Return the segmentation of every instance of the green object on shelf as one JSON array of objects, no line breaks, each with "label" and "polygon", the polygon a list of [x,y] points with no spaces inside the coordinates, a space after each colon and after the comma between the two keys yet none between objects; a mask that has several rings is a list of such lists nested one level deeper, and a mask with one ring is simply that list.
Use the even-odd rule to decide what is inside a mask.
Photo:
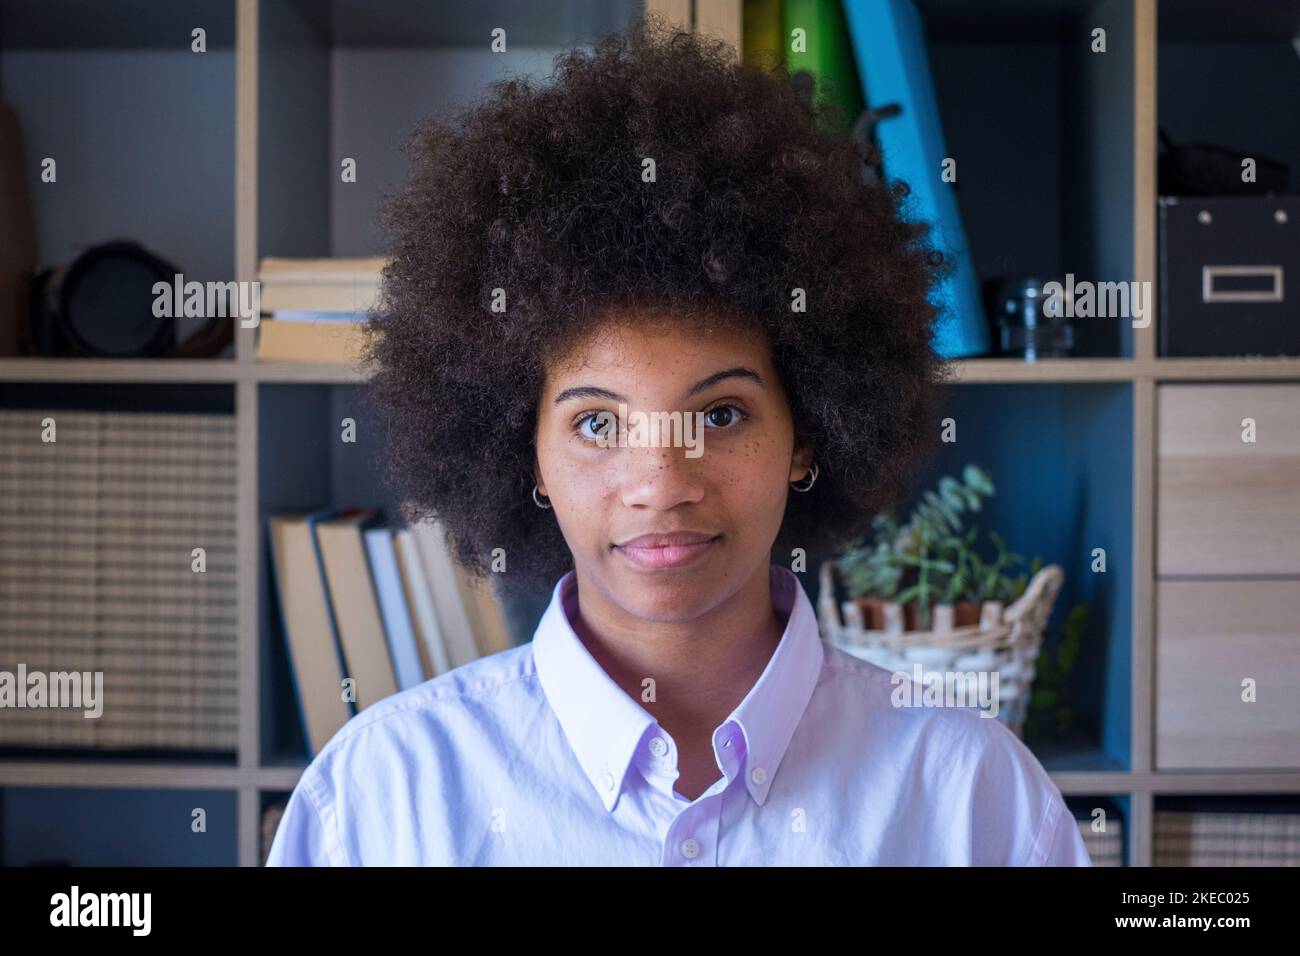
[{"label": "green object on shelf", "polygon": [[1054,647],[1051,638],[1053,631],[1050,627],[1038,658],[1026,716],[1023,739],[1027,742],[1064,735],[1069,731],[1073,718],[1066,679],[1077,661],[1088,616],[1087,606],[1081,603],[1074,606],[1068,614],[1062,638]]},{"label": "green object on shelf", "polygon": [[841,111],[838,118],[827,112],[818,112],[822,132],[835,137],[847,137],[865,106],[848,29],[839,0],[785,0],[783,48],[786,66],[790,75],[805,71],[814,81],[814,104],[821,108],[831,104]]}]

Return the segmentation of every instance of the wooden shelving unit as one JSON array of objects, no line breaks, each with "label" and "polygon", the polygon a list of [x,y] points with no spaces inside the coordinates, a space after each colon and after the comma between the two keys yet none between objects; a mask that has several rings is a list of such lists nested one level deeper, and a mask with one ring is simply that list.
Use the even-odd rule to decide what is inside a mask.
[{"label": "wooden shelving unit", "polygon": [[[1161,381],[1300,381],[1300,358],[1271,358],[1156,358],[1148,360],[1097,358],[1046,359],[1031,363],[1001,358],[962,359],[952,362],[957,384],[1122,382]],[[363,368],[334,364],[260,363],[256,361],[132,360],[38,358],[0,358],[0,382],[170,383],[181,382],[239,383],[244,381],[274,383],[363,384],[370,374]]]},{"label": "wooden shelving unit", "polygon": [[[417,0],[190,0],[168,5],[170,17],[150,20],[148,2],[131,0],[147,46],[186,51],[192,25],[206,25],[229,81],[234,134],[222,159],[233,168],[231,233],[219,239],[234,279],[253,281],[259,257],[378,254],[354,227],[371,194],[355,199],[329,180],[344,138],[391,134],[410,125],[406,109],[386,103],[380,122],[359,117],[365,98],[390,88],[394,77],[446,61],[445,72],[467,69],[469,44],[487,51],[486,20],[507,22],[522,65],[618,25],[644,7],[638,0],[609,4],[570,0],[543,17],[529,3],[481,3],[498,11],[487,19],[458,2],[432,22]],[[348,367],[257,363],[253,330],[238,329],[232,358],[199,361],[0,359],[0,398],[31,383],[225,385],[233,390],[237,423],[240,719],[239,748],[234,764],[28,758],[0,759],[0,788],[153,788],[234,793],[238,823],[232,862],[254,866],[259,860],[260,811],[265,794],[291,790],[305,762],[278,728],[288,686],[275,686],[276,631],[268,608],[264,516],[320,491],[339,496],[364,485],[365,476],[336,472],[327,452],[277,478],[274,469],[301,452],[285,425],[361,398],[366,374]],[[1117,797],[1125,801],[1129,865],[1151,865],[1154,799],[1160,794],[1300,794],[1300,768],[1270,772],[1159,772],[1153,769],[1153,664],[1156,387],[1163,381],[1300,381],[1300,358],[1183,360],[1156,357],[1156,317],[1149,328],[1122,332],[1118,355],[1024,363],[1004,358],[955,362],[957,388],[1050,389],[1052,395],[1094,394],[1126,428],[1128,505],[1115,514],[1132,574],[1110,631],[1122,664],[1100,679],[1116,724],[1075,751],[1043,760],[1067,797]],[[1084,21],[1106,26],[1113,40],[1106,69],[1089,77],[1114,114],[1104,139],[1080,135],[1087,172],[1105,187],[1105,208],[1092,212],[1095,237],[1083,255],[1103,274],[1156,283],[1156,83],[1159,37],[1156,0],[1048,0],[1006,41],[976,37],[972,44],[1022,43],[1051,50],[1063,26]],[[140,45],[125,15],[103,32],[77,28],[61,33],[28,3],[0,0],[0,12],[12,30],[0,50],[0,64],[47,51],[61,57],[106,47]],[[741,0],[645,0],[644,6],[696,27],[739,38]],[[965,11],[951,0],[918,0],[940,43],[958,43]],[[1027,15],[1023,2],[991,0],[980,13],[996,26]],[[98,23],[87,0],[63,0],[55,14]],[[1193,36],[1210,39],[1204,4],[1188,15]],[[434,82],[426,79],[407,92],[414,112]],[[457,93],[467,93],[491,71],[483,65],[479,74],[458,82]],[[1244,40],[1273,39],[1281,27],[1271,22]],[[304,479],[322,466],[333,476],[315,489]],[[300,158],[310,166],[292,185],[285,180]],[[456,97],[430,94],[438,108]]]}]

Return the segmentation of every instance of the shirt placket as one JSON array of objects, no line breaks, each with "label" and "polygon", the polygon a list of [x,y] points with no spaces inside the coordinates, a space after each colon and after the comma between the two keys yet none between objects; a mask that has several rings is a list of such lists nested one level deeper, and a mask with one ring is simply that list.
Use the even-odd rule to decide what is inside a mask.
[{"label": "shirt placket", "polygon": [[651,781],[678,811],[669,822],[662,844],[660,861],[662,866],[717,866],[721,816],[725,793],[736,776],[743,758],[743,738],[734,728],[730,728],[722,749],[723,776],[693,802],[687,802],[672,791],[676,751],[670,737],[661,731],[650,742],[650,759],[648,768],[656,778]]}]

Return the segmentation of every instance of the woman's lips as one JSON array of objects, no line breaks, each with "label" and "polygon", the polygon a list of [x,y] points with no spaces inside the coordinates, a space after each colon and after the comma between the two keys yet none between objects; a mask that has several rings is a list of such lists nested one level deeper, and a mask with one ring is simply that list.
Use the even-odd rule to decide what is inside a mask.
[{"label": "woman's lips", "polygon": [[616,546],[616,550],[637,566],[652,570],[683,567],[696,561],[717,543],[719,536],[694,543],[669,544],[655,547],[628,545]]}]

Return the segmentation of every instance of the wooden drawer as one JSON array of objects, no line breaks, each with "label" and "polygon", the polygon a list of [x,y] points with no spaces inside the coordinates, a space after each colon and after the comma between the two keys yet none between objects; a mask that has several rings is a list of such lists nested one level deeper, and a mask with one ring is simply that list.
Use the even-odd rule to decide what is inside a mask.
[{"label": "wooden drawer", "polygon": [[[1156,587],[1157,617],[1155,659],[1156,683],[1156,769],[1295,769],[1300,768],[1300,597],[1300,578],[1284,580],[1238,580],[1158,581]],[[1244,678],[1254,678],[1256,699],[1252,704],[1242,701]]]},{"label": "wooden drawer", "polygon": [[[1300,384],[1176,384],[1157,387],[1156,538],[1156,572],[1158,576],[1300,575]],[[1255,420],[1255,443],[1242,442],[1244,418]]]}]

